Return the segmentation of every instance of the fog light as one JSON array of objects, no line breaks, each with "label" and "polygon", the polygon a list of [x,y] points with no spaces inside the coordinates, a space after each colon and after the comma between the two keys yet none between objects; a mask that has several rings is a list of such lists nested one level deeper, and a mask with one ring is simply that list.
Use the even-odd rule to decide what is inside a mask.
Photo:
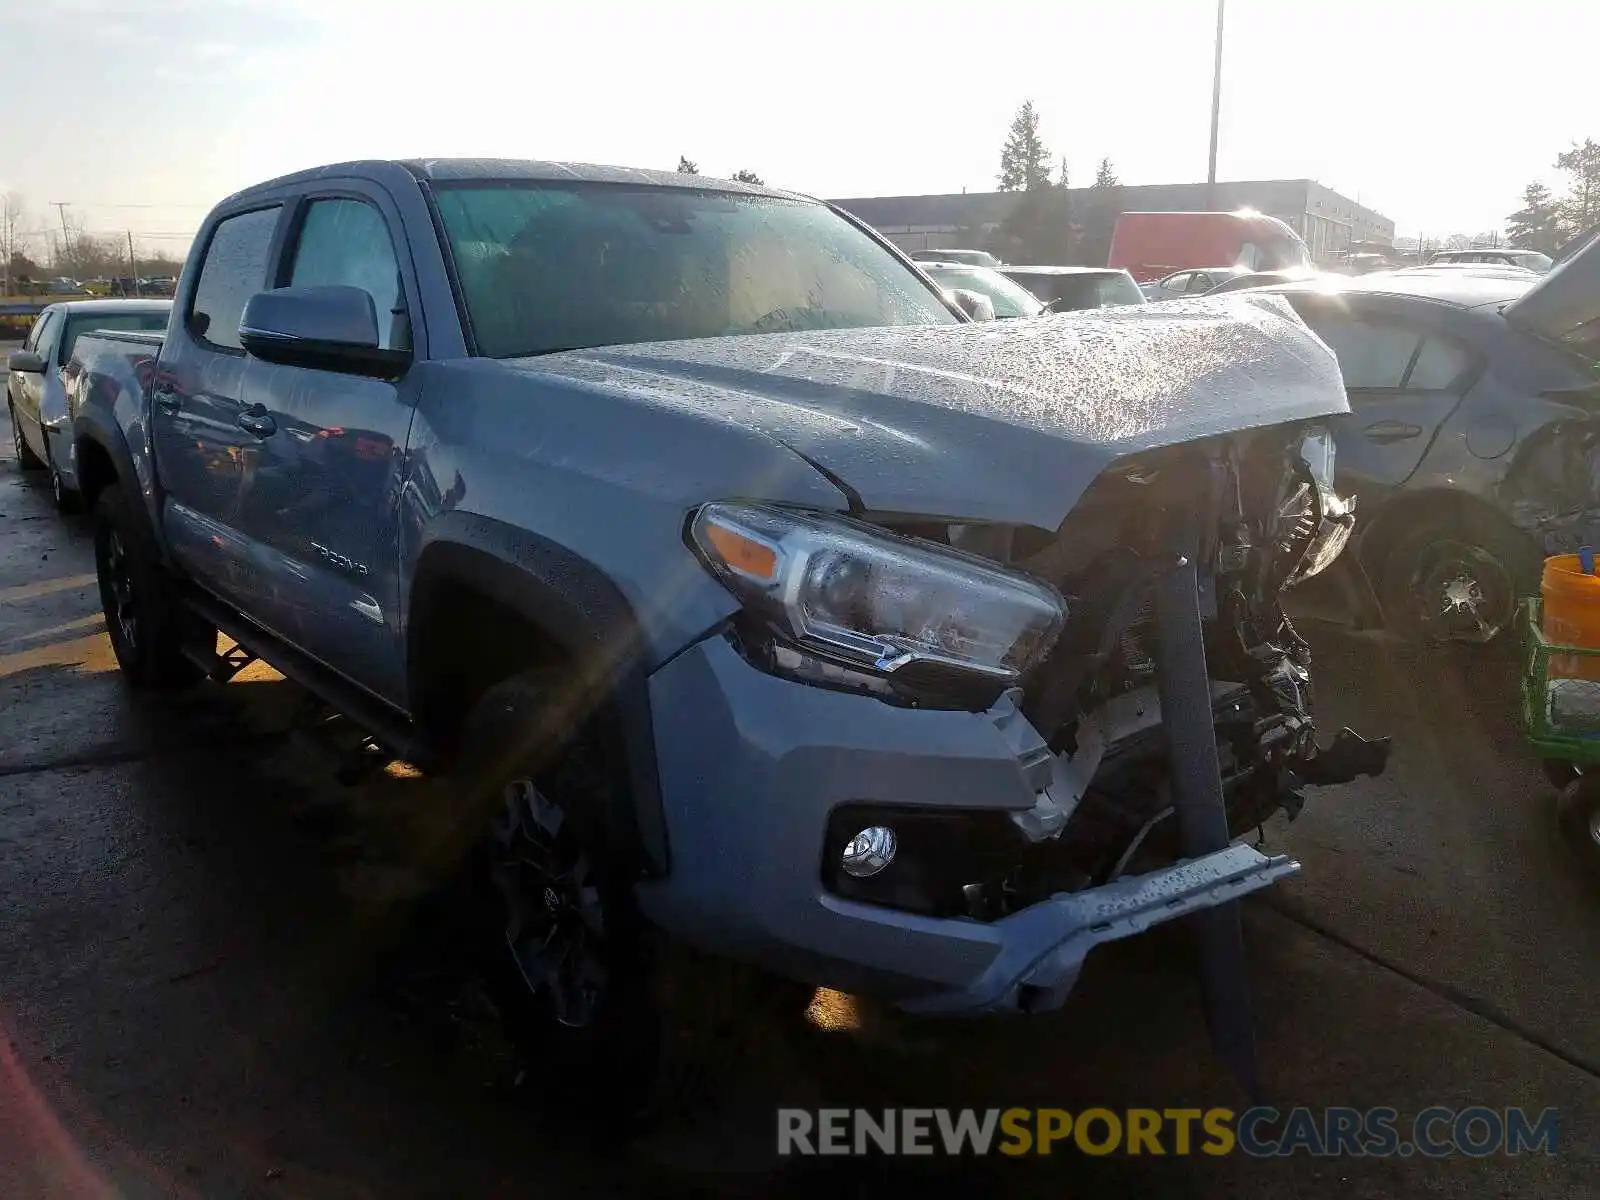
[{"label": "fog light", "polygon": [[841,856],[841,867],[846,874],[856,878],[868,878],[881,872],[893,861],[897,848],[897,840],[893,831],[887,827],[873,826],[860,830],[847,844]]}]

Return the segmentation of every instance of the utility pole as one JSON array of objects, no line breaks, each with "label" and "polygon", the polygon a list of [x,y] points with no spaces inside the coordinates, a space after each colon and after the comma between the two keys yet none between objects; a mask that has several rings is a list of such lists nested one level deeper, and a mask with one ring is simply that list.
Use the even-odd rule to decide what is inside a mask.
[{"label": "utility pole", "polygon": [[62,248],[60,257],[64,260],[71,255],[71,241],[66,212],[69,202],[51,202],[59,211],[62,228]]},{"label": "utility pole", "polygon": [[139,295],[138,288],[138,277],[131,229],[127,234],[128,251],[131,287],[135,296]]},{"label": "utility pole", "polygon": [[1209,209],[1216,210],[1216,171],[1219,127],[1225,0],[1217,0],[1216,30],[1214,52],[1214,66],[1207,182],[1207,204]]}]

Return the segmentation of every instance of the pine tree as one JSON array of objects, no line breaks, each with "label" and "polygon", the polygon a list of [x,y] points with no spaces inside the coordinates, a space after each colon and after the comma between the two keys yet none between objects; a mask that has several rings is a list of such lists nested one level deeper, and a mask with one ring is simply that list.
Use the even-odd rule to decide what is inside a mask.
[{"label": "pine tree", "polygon": [[1002,150],[999,191],[1032,191],[1050,186],[1049,167],[1049,153],[1040,136],[1038,115],[1030,99],[1022,104],[1012,122]]},{"label": "pine tree", "polygon": [[1591,139],[1586,139],[1581,145],[1575,142],[1568,151],[1558,155],[1556,166],[1569,175],[1569,191],[1560,204],[1561,215],[1569,235],[1581,234],[1600,222],[1600,144]]},{"label": "pine tree", "polygon": [[1507,231],[1511,245],[1551,253],[1563,242],[1561,207],[1547,186],[1537,181],[1526,186],[1522,199],[1522,208],[1507,217]]},{"label": "pine tree", "polygon": [[678,173],[697,175],[701,172],[698,164],[684,156],[680,155],[680,159],[676,169]]},{"label": "pine tree", "polygon": [[1086,263],[1090,265],[1106,265],[1117,217],[1121,210],[1120,183],[1109,156],[1100,161],[1089,195],[1080,250]]},{"label": "pine tree", "polygon": [[764,181],[755,173],[747,169],[741,169],[734,172],[730,177],[734,181],[760,186],[764,186]]}]

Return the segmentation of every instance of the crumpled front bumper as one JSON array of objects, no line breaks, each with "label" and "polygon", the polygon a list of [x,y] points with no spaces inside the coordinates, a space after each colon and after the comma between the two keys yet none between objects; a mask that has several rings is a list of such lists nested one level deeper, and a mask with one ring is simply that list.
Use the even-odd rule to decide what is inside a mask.
[{"label": "crumpled front bumper", "polygon": [[1001,952],[985,973],[961,991],[944,993],[905,1004],[906,1009],[923,1013],[1045,1011],[1059,1007],[1073,988],[1088,952],[1097,945],[1142,933],[1152,926],[1240,898],[1301,870],[1298,862],[1286,856],[1267,856],[1247,845],[1236,844],[1217,852],[1142,875],[1126,876],[1100,887],[1050,898],[995,923],[1004,930]]},{"label": "crumpled front bumper", "polygon": [[662,928],[707,951],[740,958],[804,981],[886,999],[910,1011],[929,1013],[1043,1011],[1062,1004],[1093,947],[1235,899],[1299,870],[1299,863],[1236,844],[1170,867],[1080,892],[1059,894],[996,921],[938,918],[841,898],[824,888],[822,856],[829,814],[846,803],[943,810],[1027,812],[1040,800],[1036,733],[1007,701],[987,714],[906,708],[767,675],[744,660],[726,639],[711,638],[678,656],[654,675],[649,686],[671,869],[635,889],[646,915]]}]

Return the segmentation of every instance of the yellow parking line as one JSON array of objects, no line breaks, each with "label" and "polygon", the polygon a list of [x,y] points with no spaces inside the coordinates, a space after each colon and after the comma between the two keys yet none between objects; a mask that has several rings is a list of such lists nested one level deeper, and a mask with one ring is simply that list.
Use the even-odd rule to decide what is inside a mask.
[{"label": "yellow parking line", "polygon": [[97,576],[91,573],[5,588],[0,588],[0,603],[27,600],[61,591],[88,586],[96,582]]}]

